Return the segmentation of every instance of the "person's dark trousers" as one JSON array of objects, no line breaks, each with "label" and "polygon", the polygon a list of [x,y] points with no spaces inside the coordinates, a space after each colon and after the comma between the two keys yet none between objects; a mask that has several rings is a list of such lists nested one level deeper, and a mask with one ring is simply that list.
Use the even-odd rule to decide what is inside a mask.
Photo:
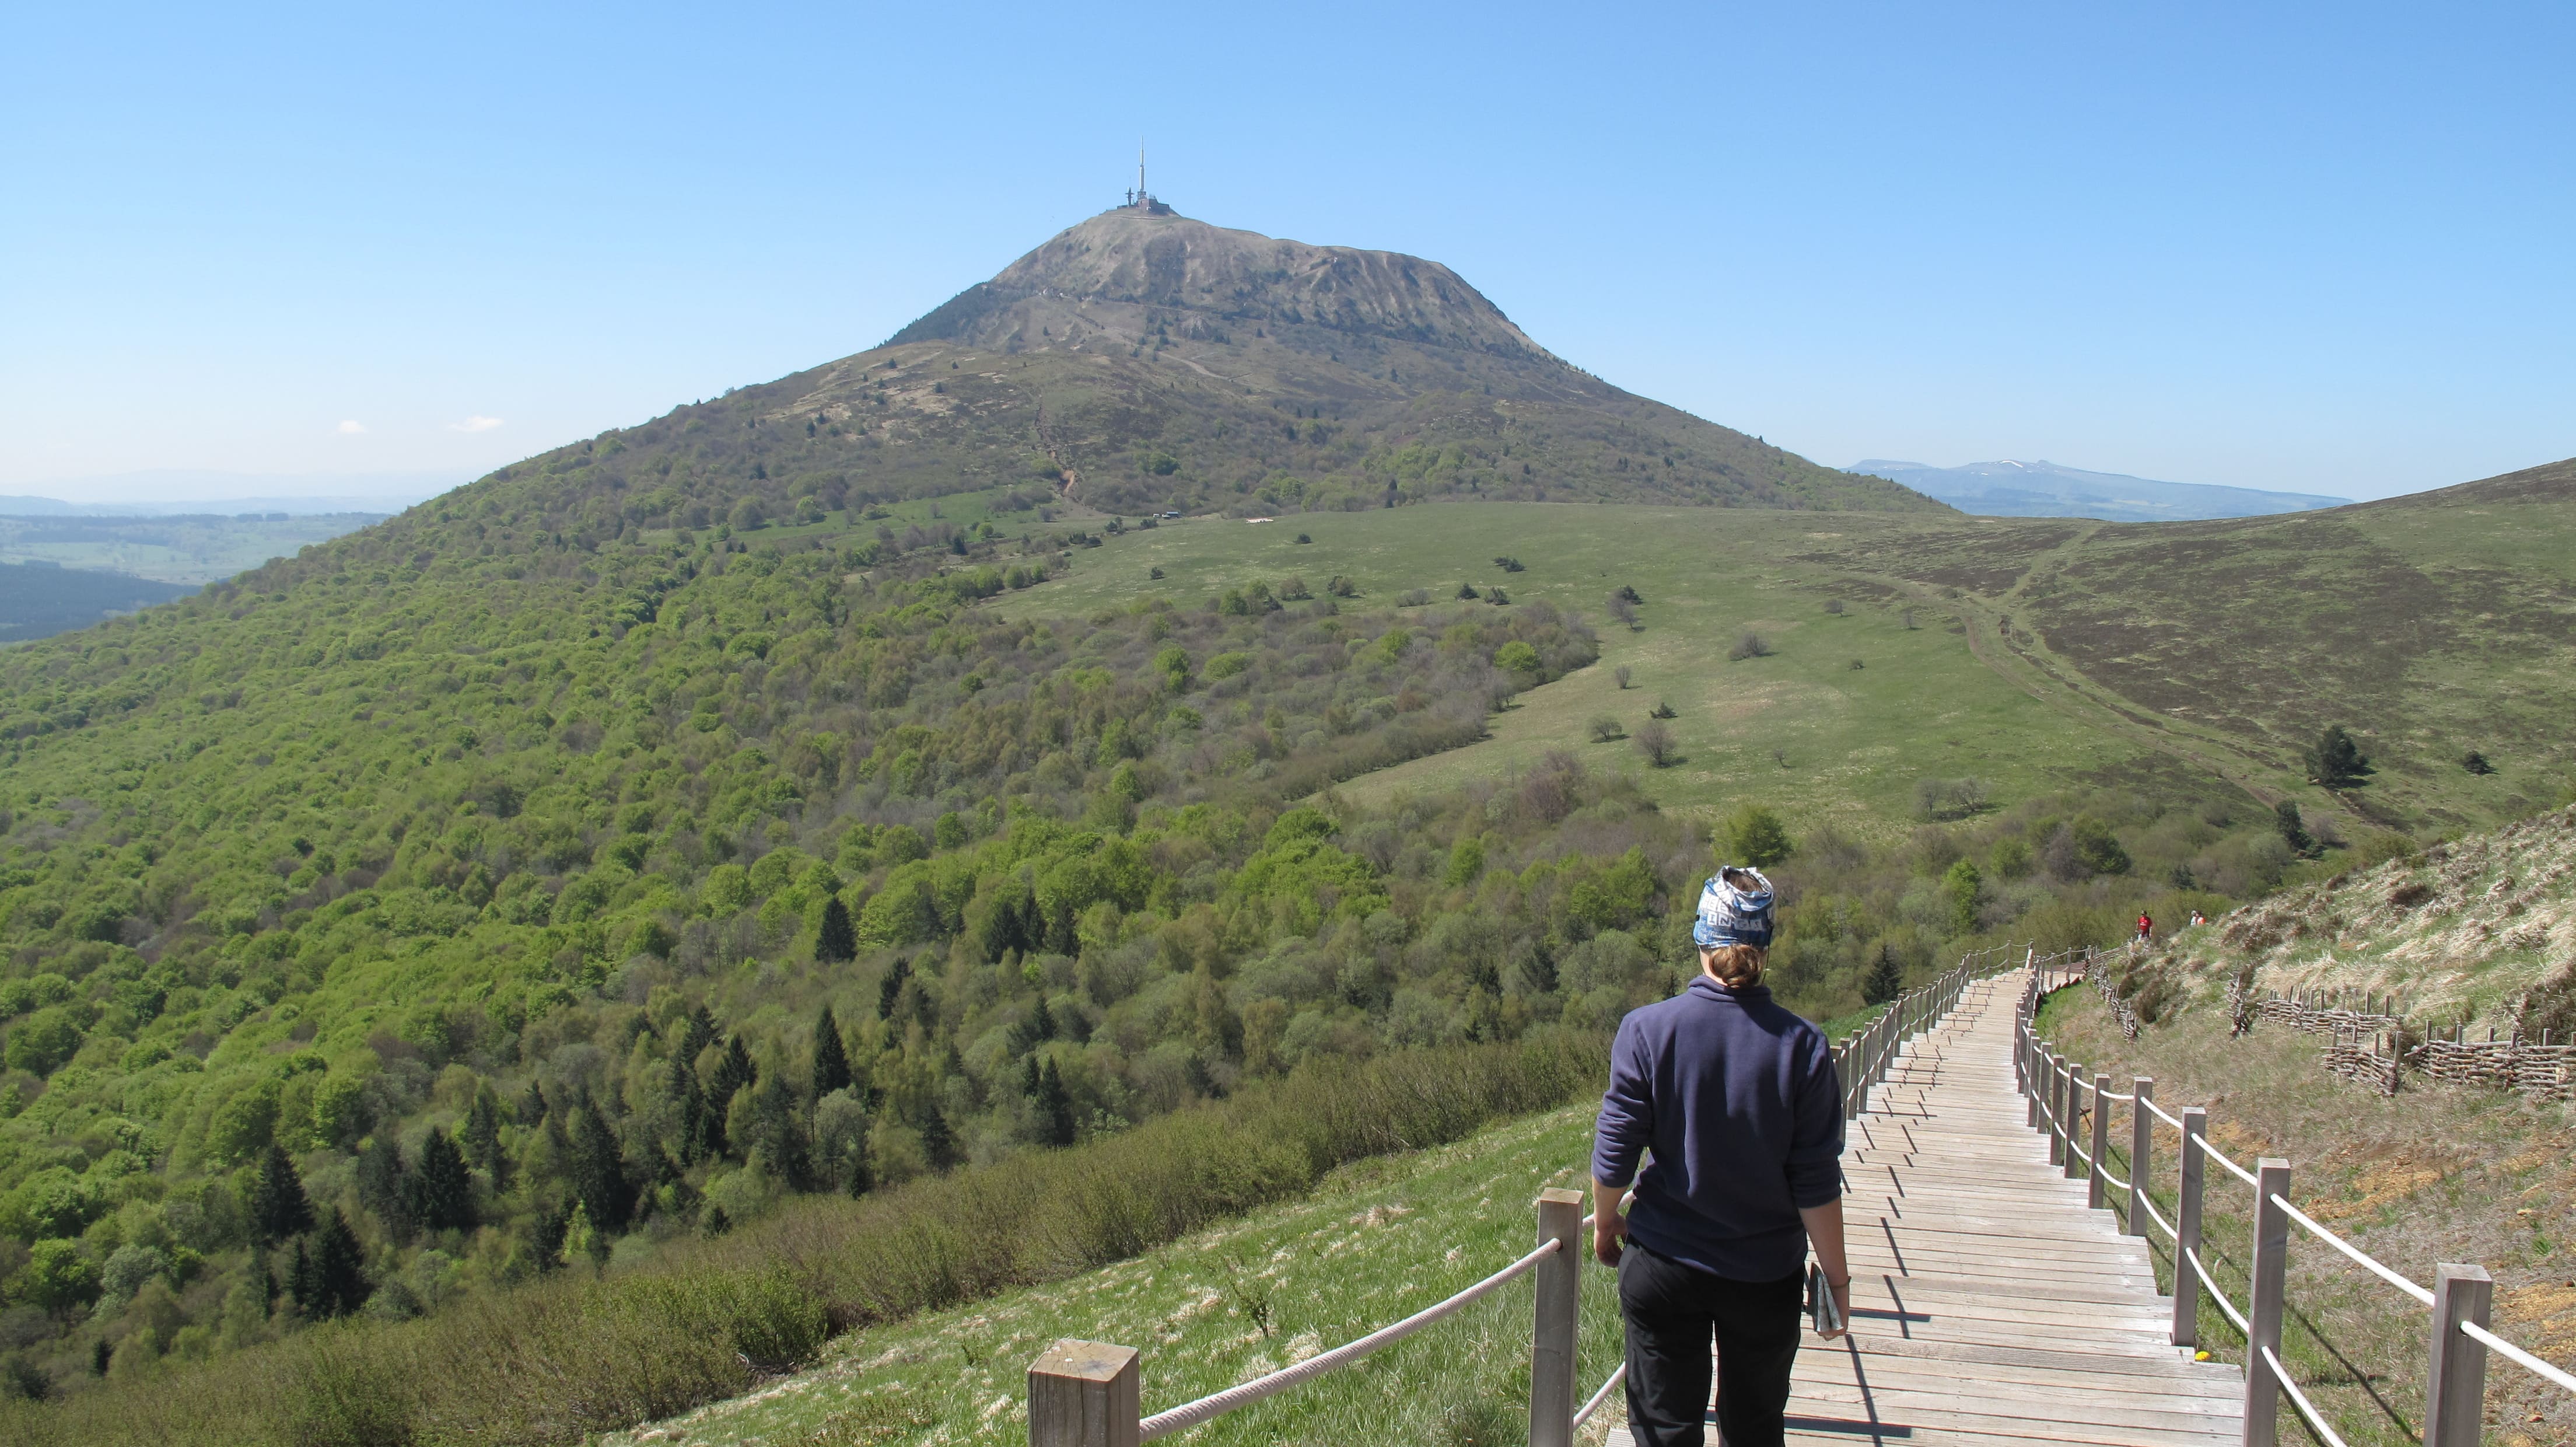
[{"label": "person's dark trousers", "polygon": [[1617,1269],[1625,1327],[1629,1426],[1638,1447],[1703,1447],[1712,1373],[1711,1346],[1717,1350],[1719,1440],[1727,1447],[1780,1447],[1793,1362],[1799,1345],[1804,1282],[1797,1274],[1772,1282],[1735,1282],[1662,1257],[1630,1242]]}]

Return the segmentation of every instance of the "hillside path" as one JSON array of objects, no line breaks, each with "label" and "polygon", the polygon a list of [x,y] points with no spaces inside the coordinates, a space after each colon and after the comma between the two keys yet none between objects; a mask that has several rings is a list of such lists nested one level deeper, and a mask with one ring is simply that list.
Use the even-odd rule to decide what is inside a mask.
[{"label": "hillside path", "polygon": [[[1955,1012],[1909,1046],[1850,1129],[1845,1160],[1847,1234],[1854,1278],[1854,1332],[1838,1343],[1805,1336],[1793,1377],[1787,1439],[1794,1444],[1904,1444],[1908,1447],[2021,1447],[2040,1442],[2109,1447],[2209,1447],[2241,1440],[2242,1375],[2232,1365],[2193,1362],[2169,1343],[2171,1300],[2161,1297],[2145,1243],[2120,1234],[2112,1212],[2087,1209],[2085,1185],[2048,1164],[2045,1137],[2027,1127],[2010,1057],[2012,1017],[2023,979],[2018,972],[1971,984]],[[1609,1447],[1634,1447],[1624,1424],[1610,1430]]]}]

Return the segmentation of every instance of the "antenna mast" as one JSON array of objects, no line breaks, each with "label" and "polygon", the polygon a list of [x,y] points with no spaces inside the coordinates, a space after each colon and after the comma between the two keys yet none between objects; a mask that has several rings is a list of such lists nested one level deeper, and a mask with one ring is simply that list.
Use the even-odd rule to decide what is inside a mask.
[{"label": "antenna mast", "polygon": [[1144,205],[1148,194],[1146,190],[1145,143],[1140,138],[1138,177],[1136,192],[1138,205]]}]

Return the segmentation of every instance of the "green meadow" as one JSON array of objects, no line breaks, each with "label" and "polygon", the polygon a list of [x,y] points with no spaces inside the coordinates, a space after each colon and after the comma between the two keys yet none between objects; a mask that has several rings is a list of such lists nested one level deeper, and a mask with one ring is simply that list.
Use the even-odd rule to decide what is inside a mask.
[{"label": "green meadow", "polygon": [[[1523,769],[1551,749],[1569,749],[1593,768],[1634,773],[1659,804],[1707,817],[1748,801],[1769,805],[1799,830],[1829,823],[1855,838],[1889,838],[1909,827],[1918,779],[1976,777],[2003,799],[2046,791],[2117,771],[2146,752],[2136,744],[2082,725],[1979,663],[1951,608],[1799,557],[1855,535],[2003,528],[2002,523],[1690,508],[1494,503],[1285,517],[1269,523],[1199,518],[1128,531],[1076,556],[1076,571],[997,606],[1073,616],[1159,597],[1190,606],[1231,589],[1297,577],[1319,594],[1336,574],[1357,585],[1356,605],[1380,609],[1415,588],[1447,607],[1462,584],[1580,612],[1601,631],[1600,662],[1518,696],[1483,743],[1380,770],[1343,788],[1371,802]],[[1633,747],[1633,734],[1660,702],[1672,706],[1679,761],[1654,768]],[[1623,586],[1645,599],[1634,630],[1609,617],[1607,598]],[[1728,658],[1746,632],[1759,633],[1773,652],[1735,661]],[[1595,742],[1591,723],[1606,715],[1632,737]],[[1525,571],[1504,573],[1495,558],[1514,557]]]}]

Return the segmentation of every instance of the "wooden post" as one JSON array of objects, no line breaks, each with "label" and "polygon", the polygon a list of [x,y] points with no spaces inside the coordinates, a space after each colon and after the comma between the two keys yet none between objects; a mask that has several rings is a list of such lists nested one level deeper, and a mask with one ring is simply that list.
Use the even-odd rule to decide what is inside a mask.
[{"label": "wooden post", "polygon": [[2154,1133],[2154,1118],[2149,1107],[2152,1100],[2154,1083],[2152,1077],[2132,1077],[2132,1123],[2129,1163],[2132,1186],[2126,1226],[2128,1234],[2144,1239],[2149,1239],[2149,1221],[2144,1203],[2149,1197],[2153,1171],[2152,1156]]},{"label": "wooden post", "polygon": [[1028,1369],[1030,1447],[1138,1447],[1141,1416],[1139,1354],[1134,1348],[1073,1339],[1059,1340]]},{"label": "wooden post", "polygon": [[1578,1240],[1583,1197],[1576,1189],[1543,1189],[1536,1202],[1538,1246],[1555,1239],[1560,1249],[1540,1261],[1532,1273],[1535,1286],[1535,1311],[1532,1344],[1528,1440],[1531,1447],[1570,1447],[1573,1415],[1577,1407],[1576,1358],[1582,1243]]},{"label": "wooden post", "polygon": [[2246,1390],[2243,1441],[2246,1447],[2275,1447],[2280,1396],[2277,1377],[2263,1351],[2278,1355],[2284,1314],[2285,1266],[2290,1221],[2275,1196],[2285,1199],[2292,1180],[2289,1163],[2276,1157],[2258,1160],[2248,1344],[2246,1350]]},{"label": "wooden post", "polygon": [[2481,1431],[2486,1347],[2459,1330],[2462,1321],[2488,1326],[2493,1282],[2483,1266],[2438,1264],[2431,1319],[2428,1379],[2423,1438],[2424,1447],[2478,1447]]},{"label": "wooden post", "polygon": [[2082,1108],[2089,1075],[2083,1065],[2070,1065],[2068,1069],[2068,1088],[2065,1095],[2065,1150],[2063,1156],[2063,1174],[2066,1179],[2075,1180],[2082,1174],[2084,1167],[2078,1136],[2079,1114]]},{"label": "wooden post", "polygon": [[2196,1347],[2200,1289],[2194,1260],[2200,1244],[2205,1161],[2204,1152],[2207,1112],[2203,1107],[2188,1107],[2182,1112],[2183,1136],[2180,1152],[2172,1339],[2175,1346]]},{"label": "wooden post", "polygon": [[2051,1165],[2060,1165],[2065,1159],[2064,1113],[2062,1107],[2062,1073],[2056,1052],[2052,1049],[2043,1049],[2042,1066],[2047,1109],[2047,1128],[2049,1132],[2048,1160]]},{"label": "wooden post", "polygon": [[2091,1088],[2091,1108],[2092,1112],[2090,1145],[2091,1161],[2088,1172],[2088,1208],[2099,1209],[2106,1205],[2107,1145],[2108,1138],[2105,1077],[2098,1075],[2093,1078]]},{"label": "wooden post", "polygon": [[2039,1082],[2036,1064],[2037,1047],[2035,1037],[2024,1026],[2019,1041],[2018,1064],[2023,1092],[2026,1098],[2026,1125],[2035,1129],[2040,1125],[2039,1100]]}]

